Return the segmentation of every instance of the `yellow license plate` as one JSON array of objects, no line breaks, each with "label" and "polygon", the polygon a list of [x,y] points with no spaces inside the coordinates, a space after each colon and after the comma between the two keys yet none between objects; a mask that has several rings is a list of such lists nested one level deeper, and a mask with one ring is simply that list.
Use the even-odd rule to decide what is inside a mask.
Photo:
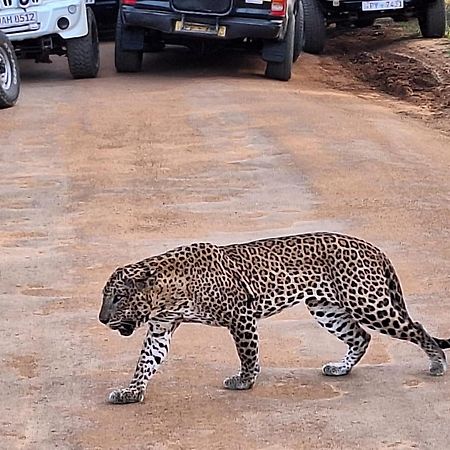
[{"label": "yellow license plate", "polygon": [[226,26],[221,26],[217,27],[205,24],[192,23],[190,22],[176,21],[175,26],[175,31],[179,32],[194,33],[207,34],[211,35],[215,35],[219,37],[225,37],[226,33]]}]

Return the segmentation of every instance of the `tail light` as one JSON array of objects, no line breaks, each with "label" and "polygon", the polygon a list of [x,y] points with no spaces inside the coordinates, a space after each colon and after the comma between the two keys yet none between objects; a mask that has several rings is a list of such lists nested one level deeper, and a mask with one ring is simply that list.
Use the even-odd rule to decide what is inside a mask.
[{"label": "tail light", "polygon": [[137,0],[121,0],[121,3],[124,5],[129,5],[133,6],[136,5]]},{"label": "tail light", "polygon": [[272,0],[271,7],[271,15],[274,16],[279,16],[284,17],[286,14],[287,4],[287,0]]}]

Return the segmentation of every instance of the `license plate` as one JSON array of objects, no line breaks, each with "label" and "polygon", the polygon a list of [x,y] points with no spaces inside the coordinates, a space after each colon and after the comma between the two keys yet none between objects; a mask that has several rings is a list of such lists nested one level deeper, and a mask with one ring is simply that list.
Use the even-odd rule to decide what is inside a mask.
[{"label": "license plate", "polygon": [[180,32],[195,33],[215,35],[221,37],[225,37],[226,33],[226,26],[220,26],[218,27],[210,25],[194,23],[181,21],[176,21],[175,26],[175,31]]},{"label": "license plate", "polygon": [[404,0],[379,0],[375,1],[362,1],[362,11],[376,11],[383,10],[402,9],[404,6]]},{"label": "license plate", "polygon": [[16,26],[32,24],[37,22],[37,12],[23,12],[25,13],[14,14],[0,15],[0,29],[5,28],[15,27]]}]

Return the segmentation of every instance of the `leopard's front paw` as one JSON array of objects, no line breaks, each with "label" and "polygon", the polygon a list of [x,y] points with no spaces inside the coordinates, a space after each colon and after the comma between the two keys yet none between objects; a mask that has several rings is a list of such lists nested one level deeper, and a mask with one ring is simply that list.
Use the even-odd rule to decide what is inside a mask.
[{"label": "leopard's front paw", "polygon": [[123,404],[141,402],[144,400],[144,392],[141,390],[129,388],[119,389],[115,390],[110,393],[108,398],[108,402],[114,404]]},{"label": "leopard's front paw", "polygon": [[225,389],[234,390],[247,390],[252,388],[254,383],[255,379],[245,379],[239,374],[238,374],[224,380],[223,385]]},{"label": "leopard's front paw", "polygon": [[446,359],[442,360],[435,360],[431,361],[430,366],[430,374],[434,376],[440,376],[444,375],[447,370],[447,364],[445,360]]},{"label": "leopard's front paw", "polygon": [[345,364],[341,363],[335,363],[331,362],[329,363],[324,365],[322,369],[322,373],[327,376],[344,376],[350,373],[351,369],[351,367],[349,367]]}]

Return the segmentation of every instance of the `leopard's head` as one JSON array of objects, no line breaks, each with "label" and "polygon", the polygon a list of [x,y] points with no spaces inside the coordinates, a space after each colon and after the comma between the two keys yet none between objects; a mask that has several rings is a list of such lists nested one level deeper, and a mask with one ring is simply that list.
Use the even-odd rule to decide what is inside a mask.
[{"label": "leopard's head", "polygon": [[163,272],[160,267],[147,265],[130,265],[115,270],[106,283],[103,289],[103,300],[99,316],[100,322],[115,330],[119,331],[121,335],[129,336],[142,324],[162,313],[174,311],[181,301],[186,300],[185,289],[180,287],[180,281],[176,276],[172,277],[162,276]]}]

